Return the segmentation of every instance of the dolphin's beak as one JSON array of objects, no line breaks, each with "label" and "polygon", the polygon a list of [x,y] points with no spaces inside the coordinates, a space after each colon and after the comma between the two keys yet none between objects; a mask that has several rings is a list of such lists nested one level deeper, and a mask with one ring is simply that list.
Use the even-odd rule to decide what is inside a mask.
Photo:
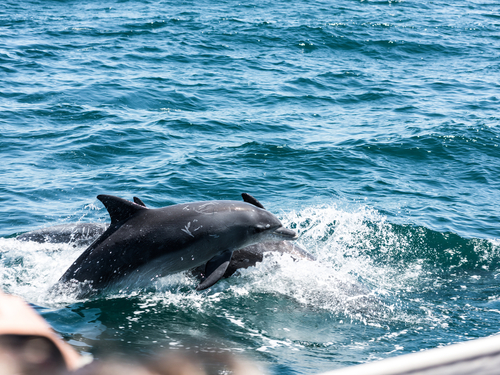
[{"label": "dolphin's beak", "polygon": [[284,227],[280,227],[275,230],[273,234],[277,235],[277,236],[281,237],[285,240],[294,240],[298,238],[298,236],[296,232],[292,230],[288,229]]}]

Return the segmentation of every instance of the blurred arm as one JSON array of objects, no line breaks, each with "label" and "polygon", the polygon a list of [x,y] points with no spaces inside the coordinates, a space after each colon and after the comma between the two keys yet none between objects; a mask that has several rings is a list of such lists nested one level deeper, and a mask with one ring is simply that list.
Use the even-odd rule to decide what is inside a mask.
[{"label": "blurred arm", "polygon": [[17,297],[5,294],[0,291],[0,335],[12,335],[41,336],[47,338],[54,343],[61,353],[68,369],[72,370],[76,369],[81,361],[81,356],[70,346],[58,337],[47,322],[28,305],[21,299]]}]

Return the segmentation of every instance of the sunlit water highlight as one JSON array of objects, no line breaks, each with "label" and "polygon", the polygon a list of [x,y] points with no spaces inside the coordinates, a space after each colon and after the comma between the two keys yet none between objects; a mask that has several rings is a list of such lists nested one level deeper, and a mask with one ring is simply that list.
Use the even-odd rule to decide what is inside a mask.
[{"label": "sunlit water highlight", "polygon": [[[318,370],[331,368],[332,361],[341,365],[380,358],[448,343],[495,333],[494,325],[498,322],[498,294],[493,287],[484,287],[497,279],[497,272],[488,270],[499,260],[499,245],[487,240],[468,240],[429,231],[424,228],[410,228],[389,223],[384,216],[365,206],[358,206],[350,210],[334,203],[283,213],[282,222],[300,233],[300,243],[317,257],[317,261],[295,260],[288,255],[269,254],[255,267],[239,271],[229,279],[223,280],[206,292],[195,292],[197,280],[187,274],[177,274],[157,280],[146,287],[109,290],[92,299],[79,301],[69,295],[52,296],[48,290],[72,262],[85,249],[66,244],[41,244],[1,238],[2,283],[7,291],[21,296],[38,306],[44,316],[56,323],[56,328],[69,337],[76,337],[83,352],[98,352],[104,342],[110,343],[114,350],[152,354],[160,348],[223,348],[268,364],[277,363],[275,371],[290,360],[305,371],[310,367]],[[428,244],[421,232],[441,239],[440,247],[449,248],[447,254],[429,254]],[[67,322],[75,319],[78,314],[78,333]],[[480,294],[483,302],[469,305]],[[314,366],[308,359],[315,355]],[[413,237],[418,237],[418,247]]]},{"label": "sunlit water highlight", "polygon": [[[499,333],[500,315],[499,268],[500,210],[500,95],[500,41],[498,34],[500,8],[495,2],[327,1],[263,2],[77,1],[4,1],[0,10],[0,203],[0,288],[25,298],[79,351],[101,357],[108,352],[148,356],[162,349],[191,348],[241,353],[269,368],[272,374],[309,374]],[[35,244],[14,240],[16,234],[57,224],[76,222],[109,222],[109,217],[95,196],[110,193],[128,199],[138,195],[151,208],[199,200],[238,199],[242,192],[250,193],[301,235],[298,242],[317,257],[317,262],[294,261],[287,256],[268,255],[263,262],[201,293],[193,291],[198,282],[186,274],[172,275],[149,284],[108,290],[90,299],[78,300],[70,295],[53,296],[49,290],[84,248],[67,244]]]}]

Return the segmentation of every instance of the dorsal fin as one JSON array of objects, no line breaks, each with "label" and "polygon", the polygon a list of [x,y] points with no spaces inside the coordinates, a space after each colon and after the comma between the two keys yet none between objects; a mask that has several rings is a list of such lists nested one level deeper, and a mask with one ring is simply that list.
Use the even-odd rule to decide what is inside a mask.
[{"label": "dorsal fin", "polygon": [[111,218],[111,225],[116,224],[120,222],[129,218],[136,213],[142,210],[146,210],[147,208],[137,204],[121,198],[109,195],[100,195],[96,197],[104,204]]},{"label": "dorsal fin", "polygon": [[264,207],[259,201],[249,194],[245,193],[243,193],[241,194],[244,201],[245,202],[253,205],[260,208],[265,209]]},{"label": "dorsal fin", "polygon": [[146,206],[143,201],[139,198],[137,197],[133,197],[133,200],[135,203],[144,207],[146,207]]}]

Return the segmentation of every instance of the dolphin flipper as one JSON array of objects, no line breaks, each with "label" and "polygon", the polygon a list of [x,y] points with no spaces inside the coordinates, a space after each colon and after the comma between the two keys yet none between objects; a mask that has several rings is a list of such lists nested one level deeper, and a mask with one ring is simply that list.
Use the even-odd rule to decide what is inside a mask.
[{"label": "dolphin flipper", "polygon": [[232,255],[232,251],[224,251],[224,252],[214,257],[208,261],[205,267],[205,277],[202,282],[198,285],[197,290],[202,290],[206,289],[210,287],[220,280],[224,275],[229,264],[231,260]]},{"label": "dolphin flipper", "polygon": [[243,199],[244,202],[251,204],[259,208],[265,209],[264,207],[259,201],[249,194],[245,193],[242,193],[241,195]]}]

